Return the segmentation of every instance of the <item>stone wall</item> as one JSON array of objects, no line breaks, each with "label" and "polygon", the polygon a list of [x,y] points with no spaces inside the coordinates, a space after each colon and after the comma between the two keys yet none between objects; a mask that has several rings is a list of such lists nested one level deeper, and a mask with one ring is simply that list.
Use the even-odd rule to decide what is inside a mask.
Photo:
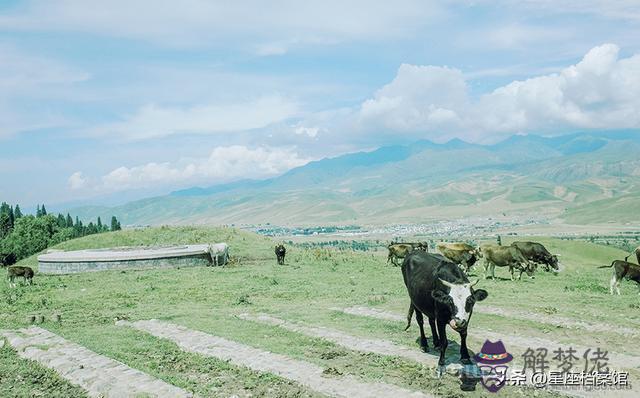
[{"label": "stone wall", "polygon": [[51,262],[39,261],[39,272],[45,274],[67,274],[85,272],[90,272],[108,270],[139,269],[164,268],[185,267],[204,266],[208,266],[212,264],[210,254],[206,254],[181,257],[161,258],[141,260],[127,260],[86,262],[79,261],[69,262]]}]

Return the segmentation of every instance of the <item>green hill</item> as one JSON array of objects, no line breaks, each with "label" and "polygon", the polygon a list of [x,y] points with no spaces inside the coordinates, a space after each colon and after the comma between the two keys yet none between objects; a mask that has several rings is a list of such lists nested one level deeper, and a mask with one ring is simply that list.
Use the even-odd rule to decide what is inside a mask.
[{"label": "green hill", "polygon": [[640,150],[640,135],[621,134],[596,136],[580,135],[552,138],[533,136],[515,136],[496,145],[475,145],[456,140],[443,144],[421,141],[410,145],[383,147],[371,152],[364,152],[316,161],[290,171],[279,177],[261,181],[244,181],[205,188],[196,188],[175,192],[169,195],[141,200],[114,207],[85,207],[70,210],[82,218],[109,217],[115,214],[125,225],[274,223],[279,224],[369,223],[419,222],[472,215],[487,216],[503,213],[518,214],[548,214],[576,222],[587,222],[588,217],[572,216],[571,210],[584,207],[586,212],[617,202],[621,211],[604,211],[598,222],[640,221],[640,214],[625,215],[626,195],[631,195],[640,188],[640,161],[636,158]]},{"label": "green hill", "polygon": [[[264,313],[311,328],[327,328],[364,339],[382,339],[418,352],[416,323],[406,332],[403,323],[343,314],[334,308],[365,306],[402,315],[406,314],[408,299],[399,268],[386,265],[386,253],[380,251],[366,252],[287,246],[286,265],[276,265],[270,239],[229,228],[167,227],[122,231],[91,236],[66,242],[56,247],[68,249],[146,244],[174,244],[227,240],[234,261],[226,267],[191,267],[124,271],[116,270],[66,275],[36,275],[32,286],[0,284],[0,323],[3,329],[20,329],[26,326],[25,318],[31,314],[44,315],[45,321],[40,326],[68,340],[203,397],[232,395],[259,396],[319,397],[303,387],[275,375],[254,372],[226,361],[184,351],[171,341],[117,325],[113,321],[158,319],[281,355],[310,362],[334,374],[339,373],[374,382],[380,381],[441,396],[460,396],[460,381],[454,376],[438,377],[434,368],[399,357],[360,352],[325,340],[275,326],[245,320],[240,315]],[[611,296],[607,289],[612,270],[596,268],[629,254],[615,248],[582,241],[542,238],[542,242],[553,252],[562,255],[563,271],[556,275],[539,270],[534,280],[508,281],[508,270],[496,270],[497,280],[480,280],[478,287],[489,291],[488,299],[476,304],[468,340],[470,350],[477,352],[486,339],[485,330],[500,332],[514,357],[521,357],[527,347],[537,347],[535,338],[557,342],[554,347],[589,347],[596,340],[601,348],[615,354],[623,347],[627,356],[640,356],[640,347],[628,343],[629,337],[612,326],[610,334],[591,328],[590,324],[620,325],[629,329],[640,328],[640,303],[634,282],[622,282],[622,296]],[[19,377],[4,377],[0,386],[0,396],[48,396],[85,396],[66,381],[35,362],[24,360],[6,343],[0,350],[0,369],[7,375],[23,375]],[[537,317],[534,321],[514,318],[510,312]],[[506,396],[523,395],[522,391],[506,386]],[[554,317],[568,321],[561,326],[545,323]],[[503,315],[481,311],[490,307],[502,309]],[[512,335],[519,339],[533,339],[528,346],[511,339]],[[542,389],[535,392],[539,397],[556,396]],[[638,370],[629,368],[631,381],[638,379]],[[471,397],[488,397],[487,392],[470,392]],[[449,354],[454,362],[460,358],[455,347]],[[55,313],[61,315],[61,322],[54,322],[50,316]],[[460,341],[457,333],[450,333],[451,341]],[[22,264],[32,264],[35,258],[22,260]]]},{"label": "green hill", "polygon": [[[232,246],[233,250],[230,254],[238,259],[267,259],[273,256],[272,241],[265,237],[233,228],[221,227],[216,228],[188,226],[182,227],[164,227],[130,229],[87,236],[63,242],[50,248],[67,251],[74,250],[109,248],[128,246],[149,246],[180,245],[204,243],[225,242]],[[24,265],[37,268],[37,254],[19,261],[17,265]]]}]

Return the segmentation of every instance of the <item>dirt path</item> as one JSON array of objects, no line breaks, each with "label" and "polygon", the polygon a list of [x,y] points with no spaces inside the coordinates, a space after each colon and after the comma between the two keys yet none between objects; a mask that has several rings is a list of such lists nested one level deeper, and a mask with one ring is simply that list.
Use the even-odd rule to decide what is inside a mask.
[{"label": "dirt path", "polygon": [[118,325],[131,327],[174,342],[183,350],[217,358],[228,361],[237,366],[244,366],[259,372],[268,372],[293,381],[318,392],[335,397],[383,397],[387,396],[400,397],[432,397],[431,395],[412,391],[393,385],[377,382],[368,383],[351,376],[331,377],[324,377],[322,368],[314,364],[248,346],[199,331],[191,330],[185,327],[157,320],[131,322],[119,321]]},{"label": "dirt path", "polygon": [[584,321],[579,321],[559,316],[543,314],[536,314],[519,311],[511,309],[507,309],[491,306],[482,305],[475,309],[479,313],[502,316],[516,319],[532,321],[538,323],[542,323],[565,328],[575,328],[598,332],[614,333],[630,337],[636,337],[640,336],[640,330],[633,328],[629,328],[622,326],[616,326],[603,323],[596,323]]},{"label": "dirt path", "polygon": [[[473,329],[480,335],[492,341],[502,340],[507,344],[518,346],[524,348],[532,348],[545,347],[551,351],[560,347],[567,347],[567,344],[557,342],[540,338],[512,335],[504,333],[496,333],[492,331],[476,328]],[[343,309],[333,308],[332,309],[353,315],[369,317],[380,319],[406,322],[406,318],[401,315],[367,307],[363,307],[357,306]],[[636,369],[640,368],[640,357],[617,353],[613,352],[609,352],[609,363],[619,368],[632,369]],[[589,348],[596,349],[596,347],[587,347],[571,344],[572,347],[579,352],[583,352]]]},{"label": "dirt path", "polygon": [[34,360],[59,373],[62,377],[87,390],[89,396],[96,397],[114,397],[137,396],[160,397],[193,397],[190,393],[112,359],[98,354],[39,327],[32,327],[15,331],[0,331],[0,336],[5,337],[10,345],[15,348],[19,356],[27,359]]},{"label": "dirt path", "polygon": [[[477,331],[485,338],[491,341],[503,340],[509,345],[514,345],[523,348],[530,347],[534,349],[539,347],[543,347],[551,349],[564,346],[556,342],[544,339],[515,336],[497,333],[481,329]],[[368,307],[360,306],[345,308],[330,308],[333,310],[342,312],[353,315],[373,318],[391,321],[406,322],[406,317],[399,314]],[[601,391],[596,390],[594,391],[578,390],[574,391],[562,390],[554,390],[563,395],[588,398],[605,396],[626,397],[633,398],[637,397],[637,392],[629,390]],[[610,359],[609,364],[628,369],[637,369],[640,365],[640,358],[623,354],[613,353],[609,353]],[[515,369],[521,369],[523,365],[516,360],[510,364]],[[579,352],[585,351],[586,347],[571,345]]]},{"label": "dirt path", "polygon": [[[387,340],[375,339],[370,339],[352,335],[333,329],[317,326],[311,327],[288,321],[265,314],[251,315],[253,314],[241,314],[238,316],[242,319],[280,327],[287,330],[303,334],[309,336],[323,339],[351,350],[390,356],[395,356],[404,358],[433,367],[437,367],[438,356],[421,352],[417,347],[410,347],[401,346]],[[454,373],[462,367],[458,362],[459,353],[447,359],[447,371]]]},{"label": "dirt path", "polygon": [[[491,306],[482,305],[474,308],[474,312],[500,316],[529,321],[567,328],[577,328],[592,331],[611,333],[616,333],[624,336],[633,337],[640,336],[640,330],[621,326],[615,326],[603,323],[596,323],[577,321],[559,316],[549,315],[533,314],[515,310],[507,309]],[[406,317],[399,314],[386,312],[373,308],[361,306],[356,306],[347,308],[332,308],[330,309],[354,315],[364,316],[393,321],[406,321]]]}]

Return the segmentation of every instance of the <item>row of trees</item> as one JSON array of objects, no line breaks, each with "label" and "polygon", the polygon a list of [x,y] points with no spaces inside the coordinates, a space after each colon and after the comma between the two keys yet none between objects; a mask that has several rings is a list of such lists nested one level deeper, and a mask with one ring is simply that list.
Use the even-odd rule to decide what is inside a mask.
[{"label": "row of trees", "polygon": [[24,215],[18,204],[13,207],[3,201],[0,207],[0,265],[10,265],[21,259],[45,249],[50,246],[70,239],[103,232],[120,230],[121,226],[116,217],[112,217],[110,225],[105,225],[99,216],[96,223],[90,222],[86,225],[76,216],[74,221],[70,214],[65,215],[61,214],[54,215],[47,213],[45,206],[37,205],[36,215]]}]

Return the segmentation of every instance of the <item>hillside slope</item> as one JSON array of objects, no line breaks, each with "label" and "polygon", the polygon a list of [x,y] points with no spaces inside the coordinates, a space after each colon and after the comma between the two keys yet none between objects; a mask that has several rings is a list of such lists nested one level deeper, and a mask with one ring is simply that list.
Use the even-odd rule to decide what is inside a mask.
[{"label": "hillside slope", "polygon": [[[419,222],[469,216],[487,216],[504,213],[524,215],[529,214],[551,218],[561,217],[571,222],[623,222],[640,220],[640,214],[626,215],[624,209],[635,202],[624,199],[630,195],[634,198],[640,187],[640,133],[596,136],[579,135],[550,138],[535,136],[514,136],[498,144],[487,146],[469,144],[455,139],[443,145],[421,140],[411,145],[382,147],[372,152],[363,152],[315,161],[274,178],[260,181],[241,181],[229,184],[183,190],[164,196],[140,200],[112,208],[90,207],[72,209],[73,213],[87,219],[100,215],[106,219],[115,214],[125,225],[156,224],[261,223],[290,224]],[[597,211],[599,206],[621,208],[600,213],[597,218],[588,218],[587,213]]]}]

